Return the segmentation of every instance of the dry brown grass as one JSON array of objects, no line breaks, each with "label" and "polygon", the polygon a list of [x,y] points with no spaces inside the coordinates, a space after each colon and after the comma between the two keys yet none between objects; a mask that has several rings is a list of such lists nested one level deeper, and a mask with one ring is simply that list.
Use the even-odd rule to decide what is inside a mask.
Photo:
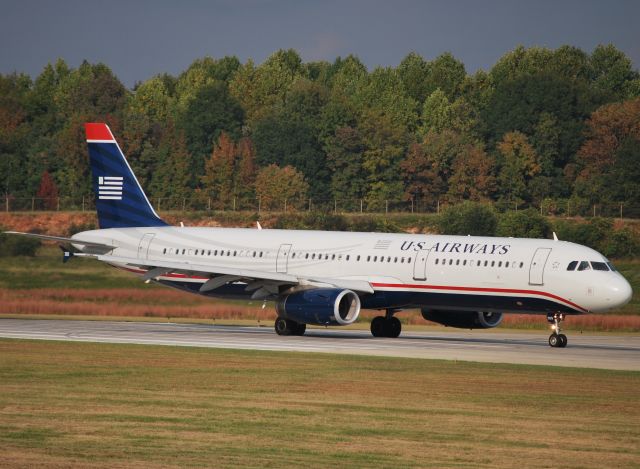
[{"label": "dry brown grass", "polygon": [[640,461],[640,406],[637,396],[640,373],[380,358],[139,346],[0,340],[0,465],[22,467],[38,464],[49,467],[172,467],[199,466],[232,467],[436,467],[510,468],[515,467],[632,468]]},{"label": "dry brown grass", "polygon": [[[166,288],[141,289],[137,288],[123,289],[45,289],[13,290],[0,289],[0,314],[47,315],[58,314],[75,316],[185,318],[219,320],[237,320],[270,321],[276,317],[272,304],[263,309],[261,305],[238,302],[223,302]],[[570,316],[564,326],[571,330],[640,332],[640,316],[616,315],[596,315]],[[547,326],[546,317],[538,315],[514,315],[505,315],[501,327],[526,329],[533,328],[543,329]],[[405,324],[420,326],[435,325],[424,320],[417,310],[402,312],[399,316]],[[361,316],[363,320],[369,321],[380,312],[364,310]]]}]

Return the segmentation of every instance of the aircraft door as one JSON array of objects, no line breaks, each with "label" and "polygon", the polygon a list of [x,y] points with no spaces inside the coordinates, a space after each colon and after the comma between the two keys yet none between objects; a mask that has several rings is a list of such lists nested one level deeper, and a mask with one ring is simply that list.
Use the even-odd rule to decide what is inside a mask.
[{"label": "aircraft door", "polygon": [[282,244],[279,249],[277,256],[276,265],[276,272],[282,273],[286,273],[288,268],[288,260],[292,245],[290,244]]},{"label": "aircraft door", "polygon": [[547,261],[549,255],[552,249],[550,248],[538,248],[535,253],[532,259],[530,267],[529,278],[529,285],[543,285],[543,280],[544,268]]},{"label": "aircraft door", "polygon": [[148,259],[148,253],[151,242],[156,234],[150,233],[146,233],[148,234],[144,234],[139,243],[137,255],[138,259]]},{"label": "aircraft door", "polygon": [[423,249],[417,252],[414,261],[413,280],[426,280],[427,261],[431,249]]}]

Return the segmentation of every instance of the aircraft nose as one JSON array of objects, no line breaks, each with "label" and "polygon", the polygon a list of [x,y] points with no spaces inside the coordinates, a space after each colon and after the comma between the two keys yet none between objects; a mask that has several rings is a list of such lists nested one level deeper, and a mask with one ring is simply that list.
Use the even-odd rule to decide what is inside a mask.
[{"label": "aircraft nose", "polygon": [[613,307],[620,307],[626,305],[631,299],[633,294],[633,290],[627,280],[621,276],[609,285],[609,293],[611,302]]}]

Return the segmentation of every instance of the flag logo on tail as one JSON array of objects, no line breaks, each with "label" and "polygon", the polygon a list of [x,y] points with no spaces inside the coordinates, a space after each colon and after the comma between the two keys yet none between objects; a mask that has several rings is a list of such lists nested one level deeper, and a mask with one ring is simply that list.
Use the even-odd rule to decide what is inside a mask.
[{"label": "flag logo on tail", "polygon": [[109,176],[100,176],[98,179],[98,198],[101,200],[122,200],[123,182],[123,177]]}]

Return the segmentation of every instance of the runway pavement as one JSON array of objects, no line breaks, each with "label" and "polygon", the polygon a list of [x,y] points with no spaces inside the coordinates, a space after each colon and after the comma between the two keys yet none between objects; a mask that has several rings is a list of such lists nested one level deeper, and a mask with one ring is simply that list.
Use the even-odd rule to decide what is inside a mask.
[{"label": "runway pavement", "polygon": [[276,335],[271,327],[249,327],[191,324],[93,321],[15,319],[0,319],[0,337],[9,338],[182,346],[260,350],[312,352],[454,360],[499,363],[546,365],[640,371],[640,335],[591,335],[568,332],[569,344],[565,349],[550,348],[547,343],[548,332],[522,333],[496,330],[403,332],[398,339],[373,338],[368,331],[310,328],[304,337],[283,337]]}]

